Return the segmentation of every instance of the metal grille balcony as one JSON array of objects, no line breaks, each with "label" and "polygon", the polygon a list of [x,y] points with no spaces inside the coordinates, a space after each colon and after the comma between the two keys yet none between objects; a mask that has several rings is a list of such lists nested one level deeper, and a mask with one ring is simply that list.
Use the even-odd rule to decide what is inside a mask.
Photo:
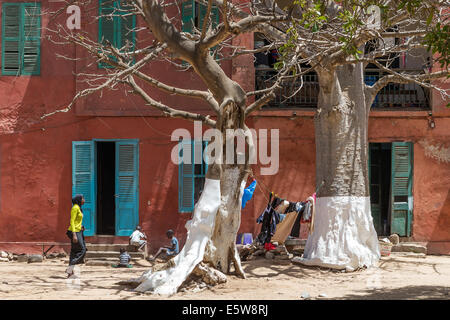
[{"label": "metal grille balcony", "polygon": [[[302,80],[298,78],[294,80],[286,79],[281,84],[281,88],[275,90],[276,97],[269,102],[264,108],[277,108],[281,109],[286,108],[317,108],[317,103],[319,88],[317,74],[311,73],[302,76],[303,84],[302,88],[297,92],[296,92],[302,84]],[[256,90],[261,90],[271,86],[276,82],[276,72],[269,68],[267,69],[256,69]]]},{"label": "metal grille balcony", "polygon": [[[281,83],[281,87],[275,91],[276,97],[267,104],[264,108],[281,109],[304,108],[316,108],[317,104],[319,88],[317,74],[311,73],[302,76],[302,79],[298,78],[294,80],[286,79]],[[372,105],[372,109],[383,110],[410,109],[409,110],[419,109],[422,110],[429,110],[431,105],[430,102],[430,89],[422,87],[414,83],[402,84],[398,84],[390,83],[381,90],[376,97]],[[276,80],[276,73],[273,69],[267,68],[257,68],[255,72],[256,76],[256,90],[261,90],[273,85]],[[365,75],[365,80],[366,84],[371,85],[384,74],[378,70],[366,70]]]}]

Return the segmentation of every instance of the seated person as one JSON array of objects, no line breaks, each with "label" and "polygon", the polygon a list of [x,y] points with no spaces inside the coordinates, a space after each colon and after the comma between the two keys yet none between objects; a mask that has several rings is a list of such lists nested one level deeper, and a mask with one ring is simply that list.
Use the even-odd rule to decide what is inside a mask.
[{"label": "seated person", "polygon": [[179,253],[179,246],[177,238],[174,235],[174,231],[169,229],[166,233],[167,237],[171,240],[171,245],[169,246],[164,246],[160,248],[154,257],[149,258],[150,261],[154,261],[159,255],[163,253],[165,254],[165,258],[167,259],[171,258],[175,256]]},{"label": "seated person", "polygon": [[130,239],[129,241],[130,245],[132,245],[138,248],[138,251],[143,251],[142,249],[144,248],[144,255],[148,254],[147,253],[147,238],[145,234],[140,230],[142,230],[140,226],[137,226],[135,231],[130,235]]},{"label": "seated person", "polygon": [[129,263],[131,259],[131,257],[125,249],[126,248],[121,248],[120,251],[119,260],[119,264],[117,265],[113,265],[111,266],[116,268],[118,267],[127,268],[132,268],[132,265]]}]

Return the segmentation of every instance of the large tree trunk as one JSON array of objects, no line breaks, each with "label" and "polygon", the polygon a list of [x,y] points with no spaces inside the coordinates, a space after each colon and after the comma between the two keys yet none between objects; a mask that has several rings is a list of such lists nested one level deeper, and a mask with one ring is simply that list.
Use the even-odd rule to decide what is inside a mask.
[{"label": "large tree trunk", "polygon": [[332,71],[319,71],[320,94],[318,108],[315,120],[316,154],[316,183],[318,190],[317,194],[314,230],[307,240],[304,255],[301,262],[307,265],[312,265],[340,269],[354,270],[364,266],[369,267],[377,263],[380,256],[377,237],[373,224],[370,208],[368,177],[368,118],[369,108],[365,105],[363,74],[363,68],[361,63],[354,65],[347,65]]},{"label": "large tree trunk", "polygon": [[[223,158],[221,186],[221,202],[216,219],[215,228],[211,240],[208,244],[204,261],[209,263],[217,269],[225,273],[229,273],[232,262],[237,275],[245,278],[244,272],[241,266],[240,258],[236,246],[236,237],[241,221],[241,205],[242,197],[248,175],[249,159],[249,153],[253,151],[253,142],[252,137],[248,129],[244,123],[244,111],[245,103],[242,99],[239,103],[235,103],[233,98],[222,110],[222,115],[217,125],[221,132],[224,143],[223,150]],[[244,139],[246,147],[243,151],[239,149],[234,138],[240,135]],[[233,150],[233,163],[227,163],[227,146],[232,146]],[[229,136],[225,133],[231,128],[233,136]],[[239,86],[237,92],[244,94],[242,90]],[[239,154],[245,153],[244,159],[240,158]],[[243,136],[247,133],[247,137]]]},{"label": "large tree trunk", "polygon": [[[156,272],[148,271],[139,278],[132,281],[140,283],[136,290],[140,292],[151,291],[156,294],[170,295],[175,294],[183,283],[195,269],[197,276],[202,273],[209,272],[208,268],[214,268],[220,271],[217,278],[221,281],[226,277],[220,273],[229,273],[232,262],[237,275],[246,278],[241,265],[240,258],[236,248],[236,237],[240,224],[241,204],[243,192],[248,175],[249,155],[245,155],[245,162],[240,164],[237,161],[239,151],[234,144],[234,137],[227,137],[226,129],[241,129],[248,133],[246,143],[248,150],[252,150],[253,143],[251,135],[243,122],[243,109],[232,100],[228,104],[223,107],[222,114],[218,121],[218,128],[222,136],[222,161],[209,166],[204,189],[198,202],[195,206],[192,220],[186,222],[187,234],[187,239],[183,248],[180,252],[165,269]],[[234,163],[230,164],[224,162],[227,152],[226,143],[227,139],[231,139],[234,153]],[[200,267],[196,268],[201,262],[205,262]]]},{"label": "large tree trunk", "polygon": [[241,202],[247,175],[239,166],[227,168],[223,171],[224,177],[221,182],[221,203],[217,213],[215,226],[213,234],[208,244],[205,256],[204,261],[210,263],[217,269],[225,273],[229,273],[231,262],[234,264],[234,268],[238,276],[245,277],[244,273],[241,266],[240,259],[236,246],[236,237],[240,224]]}]

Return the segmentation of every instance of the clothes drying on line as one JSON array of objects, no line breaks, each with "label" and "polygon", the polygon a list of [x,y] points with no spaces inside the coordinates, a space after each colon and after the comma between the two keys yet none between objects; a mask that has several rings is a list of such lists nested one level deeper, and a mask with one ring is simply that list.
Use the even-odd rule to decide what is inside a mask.
[{"label": "clothes drying on line", "polygon": [[242,209],[245,208],[246,203],[252,198],[257,182],[255,178],[252,183],[246,188],[245,187],[244,192],[242,198]]}]

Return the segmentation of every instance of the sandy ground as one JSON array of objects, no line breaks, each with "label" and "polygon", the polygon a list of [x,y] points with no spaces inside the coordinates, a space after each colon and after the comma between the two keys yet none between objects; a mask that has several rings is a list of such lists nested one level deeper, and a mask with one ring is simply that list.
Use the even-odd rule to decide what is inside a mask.
[{"label": "sandy ground", "polygon": [[[144,261],[130,269],[115,269],[110,267],[90,266],[81,265],[80,280],[67,280],[64,272],[66,265],[63,260],[47,260],[41,263],[0,262],[0,299],[87,299],[91,300],[112,299],[138,299],[217,300],[247,299],[252,300],[300,300],[303,293],[308,293],[311,299],[443,299],[450,300],[450,256],[406,256],[394,253],[388,257],[383,257],[378,267],[351,273],[345,273],[299,266],[290,263],[280,264],[270,263],[266,258],[242,263],[248,279],[244,280],[229,275],[228,282],[211,289],[206,289],[199,292],[182,292],[170,297],[165,297],[136,293],[117,283],[138,276],[148,269],[149,262]],[[325,293],[325,297],[318,296]]]}]

